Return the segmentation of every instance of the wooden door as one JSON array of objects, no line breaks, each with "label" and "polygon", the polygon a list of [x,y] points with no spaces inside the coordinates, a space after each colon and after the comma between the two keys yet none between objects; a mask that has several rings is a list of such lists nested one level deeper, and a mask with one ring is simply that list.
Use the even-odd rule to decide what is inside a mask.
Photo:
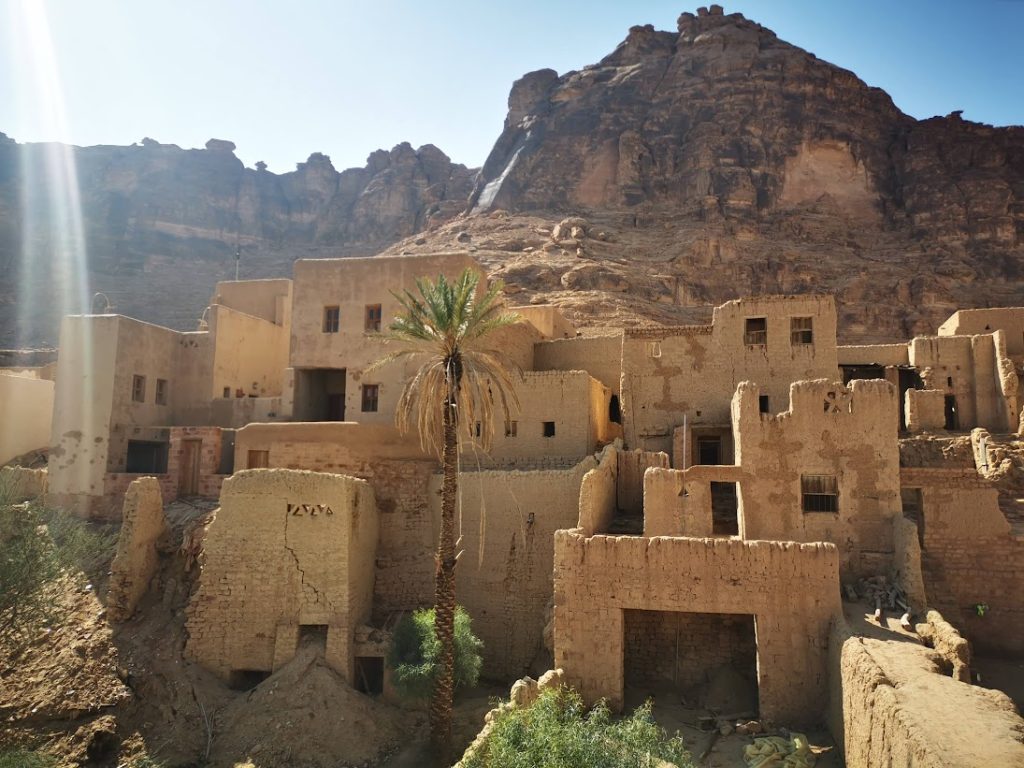
[{"label": "wooden door", "polygon": [[199,479],[200,461],[202,441],[198,439],[188,439],[182,441],[180,471],[178,491],[178,496],[195,496],[199,494]]}]

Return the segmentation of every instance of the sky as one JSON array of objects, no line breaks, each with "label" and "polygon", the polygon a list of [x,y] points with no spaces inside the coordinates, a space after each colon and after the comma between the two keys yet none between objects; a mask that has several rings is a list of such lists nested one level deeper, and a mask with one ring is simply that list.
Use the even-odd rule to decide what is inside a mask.
[{"label": "sky", "polygon": [[[79,145],[134,143],[145,137],[185,147],[202,147],[209,138],[231,139],[246,166],[262,160],[276,173],[291,170],[315,151],[329,155],[338,169],[363,165],[369,152],[407,141],[414,146],[433,143],[459,163],[481,166],[501,130],[511,83],[526,72],[548,67],[562,73],[596,62],[614,49],[632,25],[652,23],[657,29],[674,30],[679,13],[697,6],[658,0],[374,0],[0,0],[0,131],[21,142],[63,140]],[[870,85],[884,88],[903,111],[919,119],[963,109],[964,118],[997,125],[1024,124],[1024,0],[745,0],[722,4],[774,30],[782,38],[855,73]]]}]

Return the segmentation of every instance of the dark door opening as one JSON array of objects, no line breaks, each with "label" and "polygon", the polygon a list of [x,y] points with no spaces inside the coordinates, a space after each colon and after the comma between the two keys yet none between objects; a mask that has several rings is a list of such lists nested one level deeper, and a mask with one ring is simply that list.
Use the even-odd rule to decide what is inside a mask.
[{"label": "dark door opening", "polygon": [[708,436],[706,437],[698,437],[697,442],[698,458],[697,463],[703,465],[717,465],[722,464],[722,441],[720,436]]},{"label": "dark door opening", "polygon": [[229,674],[228,686],[232,689],[238,691],[247,691],[253,689],[270,676],[271,672],[263,670],[232,670]]},{"label": "dark door opening", "polygon": [[713,530],[714,535],[726,535],[731,536],[739,534],[738,523],[738,509],[737,486],[734,482],[714,482],[710,482]]},{"label": "dark door opening", "polygon": [[316,645],[326,651],[326,646],[328,630],[328,625],[300,625],[299,630],[299,646]]},{"label": "dark door opening", "polygon": [[361,693],[372,695],[378,695],[383,693],[384,675],[384,657],[355,657],[355,687]]},{"label": "dark door opening", "polygon": [[624,613],[623,668],[625,686],[646,695],[658,692],[674,692],[699,707],[737,715],[756,717],[758,713],[757,653],[754,616],[742,614],[710,614],[626,609]]},{"label": "dark door opening", "polygon": [[181,457],[179,473],[178,495],[182,497],[199,495],[199,482],[202,439],[184,439],[181,444]]},{"label": "dark door opening", "polygon": [[610,422],[620,424],[622,419],[621,414],[621,409],[618,395],[612,394],[609,403],[609,418]]},{"label": "dark door opening", "polygon": [[164,442],[129,440],[127,446],[125,472],[132,473],[165,474],[167,470],[168,452],[168,444]]},{"label": "dark door opening", "polygon": [[343,369],[300,369],[295,371],[294,411],[292,416],[299,421],[345,421],[345,408],[347,371]]},{"label": "dark door opening", "polygon": [[945,401],[945,430],[956,431],[960,429],[960,425],[958,413],[956,396],[952,395],[946,395],[944,399]]}]

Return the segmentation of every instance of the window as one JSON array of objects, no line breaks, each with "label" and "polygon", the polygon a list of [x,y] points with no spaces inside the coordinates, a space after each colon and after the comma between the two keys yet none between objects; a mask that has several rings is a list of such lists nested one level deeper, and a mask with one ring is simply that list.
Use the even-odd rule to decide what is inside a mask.
[{"label": "window", "polygon": [[323,333],[336,333],[339,331],[340,319],[340,308],[337,306],[329,306],[324,308],[323,323]]},{"label": "window", "polygon": [[809,317],[796,317],[791,319],[791,345],[809,345],[813,344],[813,320]]},{"label": "window", "polygon": [[544,421],[543,424],[543,436],[546,438],[550,438],[555,436],[555,421]]},{"label": "window", "polygon": [[801,475],[802,508],[805,513],[823,512],[828,513],[838,513],[838,489],[836,476],[831,475]]},{"label": "window", "polygon": [[167,405],[168,399],[168,381],[164,379],[157,379],[156,385],[155,402],[159,405]]},{"label": "window", "polygon": [[953,395],[945,395],[944,399],[945,413],[945,430],[955,431],[960,429],[957,402],[957,398]]},{"label": "window", "polygon": [[505,437],[517,437],[517,421],[505,421]]},{"label": "window", "polygon": [[132,401],[141,403],[145,401],[145,384],[146,380],[144,376],[137,375],[133,375],[132,384]]},{"label": "window", "polygon": [[660,358],[662,353],[660,341],[652,341],[647,343],[647,349],[648,355],[652,358]]},{"label": "window", "polygon": [[474,436],[477,438],[481,438],[482,426],[481,422],[477,421],[474,428]]},{"label": "window", "polygon": [[379,385],[373,384],[362,385],[362,405],[361,410],[364,412],[376,412],[378,409],[378,403]]},{"label": "window", "polygon": [[767,339],[767,320],[763,317],[758,318],[747,318],[745,322],[744,344],[748,345],[766,345]]},{"label": "window", "polygon": [[167,472],[168,444],[160,442],[128,440],[127,445],[125,467],[125,472],[133,474],[163,474]]},{"label": "window", "polygon": [[365,306],[365,319],[364,328],[366,332],[379,332],[381,328],[382,309],[380,304]]},{"label": "window", "polygon": [[768,395],[759,395],[759,409],[760,413],[770,413],[770,399]]},{"label": "window", "polygon": [[249,450],[247,458],[247,468],[251,469],[260,468],[269,468],[269,450]]},{"label": "window", "polygon": [[230,398],[231,396],[231,390],[230,386],[227,386],[223,388],[223,398]]}]

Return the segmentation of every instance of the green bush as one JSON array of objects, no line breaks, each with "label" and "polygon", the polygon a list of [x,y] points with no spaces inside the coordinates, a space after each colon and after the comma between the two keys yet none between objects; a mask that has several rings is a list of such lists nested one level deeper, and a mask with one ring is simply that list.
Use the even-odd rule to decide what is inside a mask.
[{"label": "green bush", "polygon": [[19,749],[13,750],[6,750],[0,750],[0,768],[50,768],[56,765],[56,761],[51,757],[41,753],[24,751]]},{"label": "green bush", "polygon": [[[394,684],[400,694],[413,698],[424,698],[430,695],[437,670],[440,647],[434,628],[434,608],[418,610],[404,616],[396,628],[388,658]],[[481,655],[483,644],[472,632],[470,615],[460,606],[456,610],[455,620],[454,679],[456,689],[474,686],[478,680],[482,662]]]},{"label": "green bush", "polygon": [[679,735],[670,738],[653,720],[649,702],[622,719],[615,720],[603,702],[588,711],[578,693],[564,688],[560,690],[546,689],[531,706],[523,709],[506,709],[499,715],[484,745],[466,760],[465,768],[531,768],[538,765],[547,768],[634,768],[657,765],[658,758],[683,768],[692,768],[691,759]]},{"label": "green bush", "polygon": [[110,556],[114,539],[111,534],[100,532],[81,520],[63,512],[45,509],[35,503],[13,504],[5,500],[0,488],[0,643],[8,643],[54,617],[55,602],[49,588],[64,575],[78,579],[102,566]]}]

